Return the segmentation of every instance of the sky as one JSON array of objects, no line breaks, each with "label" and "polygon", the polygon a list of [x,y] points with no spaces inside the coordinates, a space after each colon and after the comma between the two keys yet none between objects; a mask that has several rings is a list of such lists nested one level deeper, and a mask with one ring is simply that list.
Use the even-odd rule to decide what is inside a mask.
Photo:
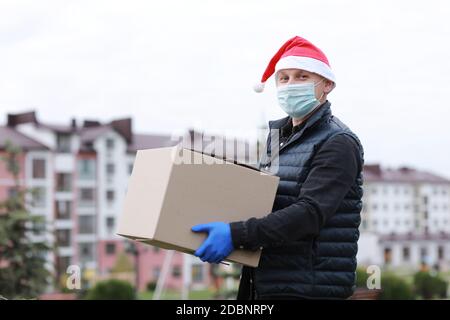
[{"label": "sky", "polygon": [[174,133],[191,127],[215,134],[222,134],[253,139],[261,123],[286,116],[277,104],[274,80],[270,78],[264,93],[256,94],[252,88],[260,79],[269,60],[285,41],[295,35],[308,39],[324,51],[337,78],[337,86],[329,96],[333,113],[358,135],[364,146],[366,163],[380,163],[386,167],[408,166],[450,177],[450,104],[447,99],[450,88],[450,1],[328,0],[300,1],[235,0],[101,1],[38,1],[0,0],[0,125],[5,123],[7,113],[35,110],[42,121],[54,123],[68,123],[72,117],[105,121],[132,116],[135,131],[143,133]]}]

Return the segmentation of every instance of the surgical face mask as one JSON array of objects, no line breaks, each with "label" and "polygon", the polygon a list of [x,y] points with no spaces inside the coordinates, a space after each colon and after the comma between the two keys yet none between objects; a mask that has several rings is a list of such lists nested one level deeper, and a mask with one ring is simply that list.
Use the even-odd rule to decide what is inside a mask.
[{"label": "surgical face mask", "polygon": [[303,118],[315,109],[320,103],[320,99],[322,98],[323,94],[319,100],[315,98],[315,87],[320,84],[323,80],[323,79],[317,83],[292,84],[280,86],[277,91],[277,95],[280,106],[288,115],[294,118]]}]

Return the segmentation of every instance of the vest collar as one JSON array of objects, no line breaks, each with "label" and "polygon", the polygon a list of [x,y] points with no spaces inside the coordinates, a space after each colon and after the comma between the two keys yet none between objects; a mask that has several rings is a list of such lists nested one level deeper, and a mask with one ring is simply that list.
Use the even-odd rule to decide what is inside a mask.
[{"label": "vest collar", "polygon": [[[298,140],[308,128],[310,128],[323,121],[331,116],[331,103],[327,100],[313,112],[313,113],[306,121],[305,125],[296,133],[294,135],[289,141],[281,146],[279,150],[280,151],[292,143]],[[289,116],[278,120],[269,121],[269,129],[272,130],[274,129],[277,130],[281,129],[287,122],[292,120]]]}]

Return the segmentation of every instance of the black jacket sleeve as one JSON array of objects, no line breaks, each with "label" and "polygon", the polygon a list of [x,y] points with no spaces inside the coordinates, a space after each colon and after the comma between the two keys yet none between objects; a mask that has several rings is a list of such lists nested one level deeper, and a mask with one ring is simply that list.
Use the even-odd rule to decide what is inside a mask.
[{"label": "black jacket sleeve", "polygon": [[230,223],[232,240],[235,248],[254,250],[265,247],[279,246],[286,242],[318,235],[321,228],[334,213],[354,182],[362,165],[362,161],[357,143],[353,138],[346,134],[337,134],[324,143],[313,158],[310,171],[301,188],[298,200],[291,205],[280,210],[275,211],[262,218],[251,218],[246,221],[238,221]]}]

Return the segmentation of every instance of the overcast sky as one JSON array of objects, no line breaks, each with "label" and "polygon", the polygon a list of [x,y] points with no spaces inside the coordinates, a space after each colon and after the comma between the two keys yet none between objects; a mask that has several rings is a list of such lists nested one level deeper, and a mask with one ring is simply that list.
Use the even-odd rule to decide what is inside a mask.
[{"label": "overcast sky", "polygon": [[295,35],[306,37],[325,52],[337,77],[337,87],[329,96],[333,112],[359,136],[365,148],[366,163],[380,162],[384,167],[406,165],[450,177],[450,104],[447,98],[450,88],[450,5],[448,1],[377,0],[363,1],[324,0],[304,1],[227,0],[151,1],[34,1],[0,0],[0,122],[4,124],[7,112],[18,112],[35,109],[42,121],[68,123],[71,119],[97,118],[103,121],[131,116],[138,132],[172,132],[190,127],[225,134],[231,133],[241,137],[253,137],[260,122],[285,116],[277,104],[273,79],[269,79],[265,93],[255,94],[251,88],[260,78],[270,58],[286,40]]}]

